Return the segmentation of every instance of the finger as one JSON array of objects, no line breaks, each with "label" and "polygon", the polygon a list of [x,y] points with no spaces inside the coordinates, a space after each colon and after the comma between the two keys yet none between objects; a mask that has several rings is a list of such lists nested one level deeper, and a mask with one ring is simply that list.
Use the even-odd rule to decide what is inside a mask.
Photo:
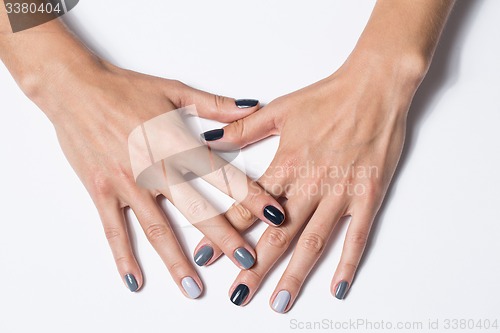
[{"label": "finger", "polygon": [[[209,239],[205,236],[195,248],[193,258],[195,262],[198,266],[209,266],[223,254],[222,250]],[[240,204],[234,203],[225,214],[226,219],[227,219],[239,234],[247,230],[254,222],[256,218],[251,212]]]},{"label": "finger", "polygon": [[[266,191],[271,193],[276,197],[281,197],[285,192],[285,184],[288,178],[276,171],[283,168],[276,167],[282,165],[276,156],[269,167],[261,178],[259,179],[257,184],[262,184],[265,190]],[[256,218],[251,211],[241,204],[235,203],[230,208],[225,215],[227,219],[240,234],[245,231],[255,222]],[[214,244],[205,236],[196,247],[194,253],[194,261],[200,266],[206,266],[210,265],[219,258],[222,253],[219,247]]]},{"label": "finger", "polygon": [[202,196],[188,183],[184,182],[170,187],[170,194],[172,202],[189,221],[215,244],[241,269],[248,269],[254,265],[256,256],[254,250],[220,213]]},{"label": "finger", "polygon": [[304,282],[324,250],[325,245],[338,221],[344,214],[345,209],[344,205],[339,200],[335,203],[323,201],[318,207],[313,216],[300,236],[292,257],[275,290],[270,299],[270,304],[273,310],[279,313],[283,313],[289,310],[293,304]]},{"label": "finger", "polygon": [[256,182],[248,178],[243,172],[220,157],[209,149],[205,158],[198,156],[198,163],[190,163],[192,171],[217,188],[234,199],[248,209],[251,213],[272,226],[278,226],[282,224],[285,218],[284,211],[280,204],[270,195]]},{"label": "finger", "polygon": [[[288,179],[288,178],[283,175],[278,173],[277,170],[281,170],[281,162],[275,157],[269,167],[264,174],[258,181],[258,184],[262,184],[264,190],[272,194],[277,198],[281,197],[285,192],[285,185]],[[227,219],[240,234],[251,226],[255,222],[256,218],[251,211],[241,204],[236,203],[229,208],[225,215]],[[204,237],[195,249],[194,256],[195,262],[200,266],[207,266],[211,264],[221,256],[222,252],[213,242],[211,242],[208,238]],[[204,249],[199,254],[200,249]]]},{"label": "finger", "polygon": [[223,150],[233,150],[244,147],[267,137],[279,134],[279,131],[276,124],[276,115],[273,108],[266,107],[245,118],[240,119],[233,122],[221,129],[210,130],[202,134],[202,139],[214,149]]},{"label": "finger", "polygon": [[247,116],[256,111],[260,108],[259,101],[254,99],[237,99],[211,94],[188,86],[177,81],[169,81],[174,84],[167,85],[167,96],[174,101],[178,100],[177,107],[183,107],[191,105],[195,105],[197,114],[195,115],[205,118],[216,120],[221,122],[228,123]]},{"label": "finger", "polygon": [[244,306],[250,301],[261,282],[270,269],[286,250],[290,243],[306,220],[308,219],[314,207],[315,203],[311,201],[305,201],[300,197],[293,197],[286,203],[285,208],[287,216],[287,221],[279,228],[268,227],[259,240],[255,249],[258,255],[259,259],[252,269],[240,272],[229,291],[230,299],[235,305]]},{"label": "finger", "polygon": [[194,268],[189,262],[184,254],[180,245],[164,213],[159,207],[155,199],[149,195],[137,195],[135,204],[131,206],[141,225],[148,239],[165,264],[175,282],[186,297],[192,298],[196,298],[201,295],[203,288],[202,282]]},{"label": "finger", "polygon": [[332,280],[331,289],[332,294],[338,299],[344,299],[350,287],[367,243],[368,237],[373,219],[373,215],[369,212],[361,211],[358,215],[355,210],[352,216],[346,235],[343,247],[341,258],[333,278]]},{"label": "finger", "polygon": [[104,231],[113,255],[119,273],[128,289],[133,293],[140,289],[143,283],[143,277],[139,266],[133,252],[127,230],[123,211],[118,202],[108,202],[106,203],[96,204],[103,225]]}]

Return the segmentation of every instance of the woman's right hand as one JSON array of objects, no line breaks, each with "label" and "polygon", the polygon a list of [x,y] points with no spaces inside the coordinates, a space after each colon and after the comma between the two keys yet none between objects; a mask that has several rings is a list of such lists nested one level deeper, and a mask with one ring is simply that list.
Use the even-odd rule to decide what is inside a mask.
[{"label": "woman's right hand", "polygon": [[[134,128],[153,118],[184,106],[195,105],[199,116],[223,122],[231,122],[249,115],[258,109],[258,101],[232,99],[213,95],[191,88],[176,81],[166,80],[121,69],[97,58],[57,19],[28,30],[12,33],[6,13],[0,10],[0,58],[26,95],[37,104],[53,123],[63,150],[68,160],[89,192],[98,210],[121,277],[131,291],[137,291],[144,283],[141,271],[132,250],[124,218],[124,208],[129,207],[134,211],[147,237],[168,268],[175,281],[186,296],[196,299],[203,289],[200,278],[180,247],[164,213],[157,204],[156,197],[160,192],[171,200],[187,219],[198,222],[194,225],[223,250],[226,255],[240,268],[247,269],[255,262],[255,252],[222,214],[215,211],[208,201],[183,181],[153,189],[139,188],[133,176],[129,156],[128,137]],[[238,170],[222,163],[225,168],[200,170],[200,160],[196,158],[190,162],[182,159],[171,165],[169,176],[178,177],[188,172],[196,173],[223,191],[230,189],[237,202],[236,207],[245,207],[264,220],[275,217],[271,224],[278,225],[283,219],[283,210],[273,198]],[[179,124],[166,127],[160,139],[170,144],[167,148],[183,151],[201,144],[199,137],[194,139]],[[211,256],[211,248],[197,247],[195,262],[200,265],[210,264],[220,252]],[[235,225],[246,225],[250,216],[237,213],[247,209],[232,209],[228,219]],[[220,176],[232,181],[229,189]],[[233,188],[243,188],[249,191],[234,191]],[[212,157],[215,166],[218,159]],[[5,2],[0,0],[0,8]]]}]

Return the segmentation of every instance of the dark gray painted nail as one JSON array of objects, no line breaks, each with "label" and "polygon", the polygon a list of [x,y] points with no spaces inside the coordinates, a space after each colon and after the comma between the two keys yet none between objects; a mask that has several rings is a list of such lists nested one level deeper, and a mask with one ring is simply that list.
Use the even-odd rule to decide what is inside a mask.
[{"label": "dark gray painted nail", "polygon": [[284,214],[277,208],[273,206],[269,205],[264,208],[264,216],[272,223],[277,226],[281,225],[283,223],[284,219]]},{"label": "dark gray painted nail", "polygon": [[246,299],[249,293],[249,287],[243,284],[239,284],[235,289],[232,294],[230,299],[232,303],[238,306],[240,306]]},{"label": "dark gray painted nail", "polygon": [[213,141],[218,140],[222,138],[224,134],[224,129],[214,129],[216,130],[212,130],[202,133],[201,136],[205,141]]},{"label": "dark gray painted nail", "polygon": [[243,248],[239,248],[235,250],[234,255],[235,258],[240,264],[244,269],[248,269],[252,267],[255,263],[255,259],[252,255],[247,249]]},{"label": "dark gray painted nail", "polygon": [[291,298],[291,297],[290,293],[286,290],[281,290],[277,295],[274,300],[272,306],[272,307],[276,312],[280,313],[284,313],[286,309]]},{"label": "dark gray painted nail", "polygon": [[195,263],[199,266],[204,266],[212,257],[214,253],[214,251],[212,247],[207,245],[205,245],[202,247],[195,253],[194,258]]},{"label": "dark gray painted nail", "polygon": [[247,108],[254,107],[258,105],[259,101],[254,99],[239,99],[235,101],[236,106],[241,109]]},{"label": "dark gray painted nail", "polygon": [[341,281],[337,286],[335,293],[335,297],[340,300],[344,299],[348,289],[349,285],[350,284],[346,281]]},{"label": "dark gray painted nail", "polygon": [[125,281],[130,291],[133,292],[137,291],[138,287],[138,284],[136,278],[131,274],[127,274],[124,276],[125,280]]}]

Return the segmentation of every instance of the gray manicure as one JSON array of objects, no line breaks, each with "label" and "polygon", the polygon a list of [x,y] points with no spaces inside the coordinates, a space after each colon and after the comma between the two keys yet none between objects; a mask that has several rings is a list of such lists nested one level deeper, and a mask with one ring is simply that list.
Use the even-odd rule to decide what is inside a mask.
[{"label": "gray manicure", "polygon": [[350,284],[346,281],[341,281],[337,286],[335,293],[335,297],[340,300],[344,299],[348,289],[349,285]]},{"label": "gray manicure", "polygon": [[193,278],[189,277],[184,277],[181,282],[182,285],[184,289],[190,298],[194,299],[200,296],[201,294],[201,290],[198,285],[194,280]]},{"label": "gray manicure", "polygon": [[131,274],[126,274],[124,277],[126,283],[130,291],[133,292],[137,291],[138,287],[138,284],[136,278]]},{"label": "gray manicure", "polygon": [[234,255],[235,258],[240,264],[244,269],[248,269],[252,267],[255,263],[255,259],[249,251],[244,248],[239,248],[235,250]]},{"label": "gray manicure", "polygon": [[289,292],[285,290],[281,290],[277,295],[272,305],[272,307],[276,312],[280,313],[284,313],[286,308],[287,307],[290,300],[291,296]]},{"label": "gray manicure", "polygon": [[198,250],[195,255],[194,258],[195,263],[199,266],[204,266],[212,257],[214,252],[212,247],[207,245],[205,245]]}]

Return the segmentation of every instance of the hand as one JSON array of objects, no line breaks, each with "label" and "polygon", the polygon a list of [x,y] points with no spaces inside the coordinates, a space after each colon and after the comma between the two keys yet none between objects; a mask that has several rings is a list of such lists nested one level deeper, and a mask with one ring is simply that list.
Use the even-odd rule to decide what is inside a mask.
[{"label": "hand", "polygon": [[[224,122],[229,122],[252,113],[258,109],[257,101],[241,101],[213,95],[193,89],[179,82],[157,78],[121,69],[101,61],[93,61],[81,66],[71,66],[52,77],[44,87],[38,89],[31,97],[49,116],[54,125],[63,151],[90,194],[98,210],[120,274],[133,292],[142,286],[142,274],[132,251],[124,220],[123,208],[131,206],[149,240],[164,261],[175,281],[186,296],[195,298],[201,293],[202,283],[191,263],[187,260],[155,198],[160,193],[165,195],[196,227],[221,248],[226,255],[240,268],[247,269],[253,265],[256,255],[252,248],[233,228],[230,223],[187,183],[177,184],[175,194],[170,185],[147,189],[138,187],[132,174],[127,143],[129,133],[142,123],[166,112],[194,103],[200,116]],[[211,162],[218,165],[213,171],[203,167],[205,152],[200,150],[196,156],[191,156],[189,161],[177,161],[168,165],[168,176],[173,179],[191,171],[199,175],[226,193],[230,190],[221,176],[229,177],[233,197],[242,205],[264,220],[270,209],[283,219],[282,210],[277,202],[236,168],[226,164],[215,156]],[[194,139],[176,118],[174,113],[169,113],[170,117],[158,137],[163,149],[182,152],[201,146],[206,150],[198,138]],[[201,265],[211,263],[210,248],[206,247],[196,262]],[[233,223],[237,224],[238,214],[232,214]],[[249,191],[236,191],[238,187]],[[274,219],[273,225],[281,223]],[[223,170],[225,175],[215,169]]]},{"label": "hand", "polygon": [[[250,114],[258,109],[258,100],[235,100],[198,91],[176,81],[166,80],[121,69],[97,58],[57,19],[31,29],[13,34],[10,28],[6,13],[0,10],[0,57],[27,96],[35,102],[54,124],[62,149],[96,204],[120,274],[131,291],[137,291],[143,284],[142,274],[132,251],[125,224],[123,208],[131,206],[148,238],[167,266],[176,283],[186,296],[196,298],[202,293],[202,283],[193,267],[186,258],[155,197],[161,192],[199,229],[224,251],[239,268],[247,269],[255,263],[255,252],[232,227],[230,223],[183,179],[184,174],[194,173],[232,196],[237,202],[228,217],[235,225],[248,223],[247,209],[276,226],[284,220],[283,210],[276,201],[242,173],[202,147],[199,138],[193,139],[172,110],[191,105],[186,111],[197,111],[197,115],[224,122],[230,122]],[[159,137],[155,147],[162,150],[159,158],[167,170],[168,182],[163,182],[163,177],[148,179],[154,181],[145,188],[136,185],[129,158],[128,136],[137,127],[154,118],[164,126],[153,133]],[[209,246],[197,250],[195,260],[198,265],[210,264],[215,259]],[[149,153],[131,144],[130,150],[135,156]],[[136,177],[155,169],[155,164]],[[0,0],[0,8],[5,1]]]},{"label": "hand", "polygon": [[[251,298],[269,269],[284,252],[300,229],[305,226],[290,262],[270,300],[273,310],[283,313],[290,309],[310,271],[320,256],[333,229],[342,216],[351,216],[340,261],[331,284],[331,291],[338,299],[343,299],[351,285],[366,244],[372,223],[386,192],[399,159],[404,141],[407,112],[414,94],[428,69],[438,40],[454,1],[450,0],[436,2],[432,0],[406,1],[378,0],[369,21],[353,52],[343,66],[330,77],[292,94],[279,98],[261,110],[224,128],[222,138],[211,143],[212,147],[223,149],[242,147],[271,135],[281,135],[280,144],[274,160],[259,182],[270,193],[288,198],[286,205],[287,219],[281,229],[266,229],[256,248],[260,261],[250,270],[241,272],[230,290],[231,302],[244,306]],[[239,225],[239,231],[246,227]]]},{"label": "hand", "polygon": [[352,216],[345,239],[342,255],[331,284],[332,293],[339,299],[344,298],[353,279],[365,247],[373,220],[383,199],[400,156],[405,134],[406,114],[420,79],[402,73],[414,73],[414,68],[396,70],[390,65],[370,63],[370,59],[353,56],[344,66],[331,76],[317,83],[286,96],[277,99],[259,111],[223,128],[223,137],[210,143],[211,147],[224,149],[243,147],[271,135],[281,135],[278,151],[269,168],[257,182],[276,197],[287,197],[285,208],[287,217],[285,223],[278,229],[267,228],[256,247],[259,260],[252,269],[240,273],[230,291],[231,300],[239,306],[248,303],[269,270],[285,251],[296,234],[305,226],[289,263],[270,300],[272,308],[281,313],[290,309],[310,271],[322,253],[330,235],[341,217]]}]

